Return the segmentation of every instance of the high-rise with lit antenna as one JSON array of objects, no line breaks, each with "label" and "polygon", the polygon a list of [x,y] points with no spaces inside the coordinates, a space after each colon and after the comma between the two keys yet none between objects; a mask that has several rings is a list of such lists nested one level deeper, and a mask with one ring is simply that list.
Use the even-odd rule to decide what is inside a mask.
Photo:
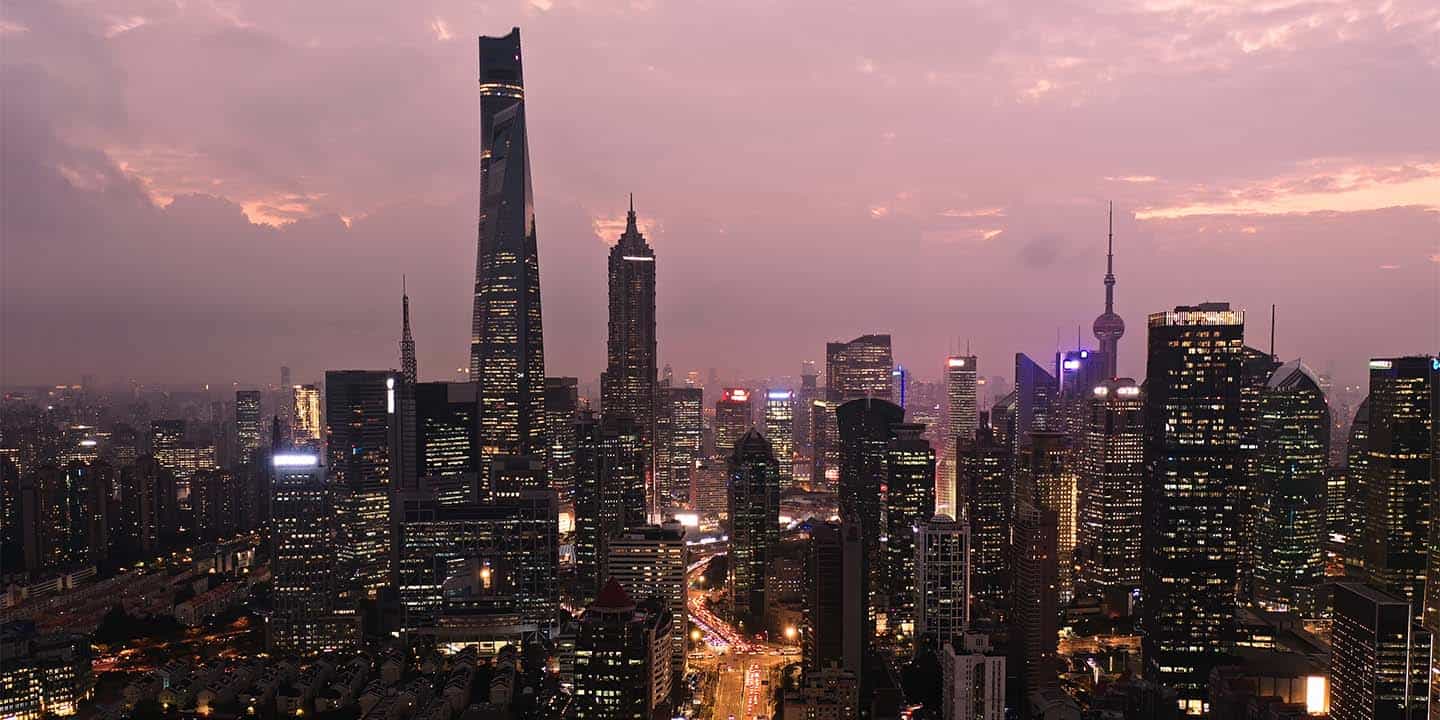
[{"label": "high-rise with lit antenna", "polygon": [[1111,202],[1109,216],[1109,228],[1107,246],[1107,271],[1104,278],[1105,292],[1105,310],[1093,323],[1093,334],[1099,342],[1105,365],[1104,378],[1109,379],[1117,377],[1118,341],[1125,333],[1125,324],[1122,318],[1114,312],[1114,288],[1116,280],[1113,270],[1113,204]]},{"label": "high-rise with lit antenna", "polygon": [[545,374],[537,243],[528,150],[519,28],[515,28],[506,37],[479,37],[481,140],[477,267],[473,310],[470,370],[471,380],[479,383],[479,433],[481,458],[486,460],[500,454],[543,457],[546,448],[544,406]]}]

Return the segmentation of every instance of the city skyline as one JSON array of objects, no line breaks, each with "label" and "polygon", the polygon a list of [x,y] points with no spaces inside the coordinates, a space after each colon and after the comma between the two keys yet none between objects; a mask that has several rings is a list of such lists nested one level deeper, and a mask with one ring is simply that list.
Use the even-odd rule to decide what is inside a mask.
[{"label": "city skyline", "polygon": [[[789,33],[804,2],[751,9],[747,31],[723,46],[727,74],[702,100],[691,87],[729,14],[633,4],[615,10],[635,43],[603,55],[619,80],[644,56],[646,79],[589,85],[595,66],[554,74],[611,42],[598,7],[529,0],[512,26],[482,12],[469,61],[477,145],[448,136],[423,98],[457,91],[456,75],[417,73],[399,94],[389,78],[416,46],[320,27],[300,44],[332,65],[304,101],[259,66],[237,86],[228,135],[130,156],[102,132],[109,95],[88,96],[74,74],[112,69],[123,136],[143,137],[160,117],[137,114],[123,53],[133,44],[202,64],[215,45],[233,61],[308,26],[308,9],[143,6],[135,16],[60,4],[6,11],[0,31],[24,53],[4,74],[4,267],[4,354],[51,311],[63,318],[0,375],[0,627],[0,718],[381,717],[391,720],[1008,720],[1440,719],[1440,357],[1391,344],[1440,343],[1440,245],[1423,257],[1432,295],[1384,253],[1440,240],[1440,167],[1385,121],[1350,119],[1411,147],[1401,165],[1336,165],[1360,155],[1285,160],[1311,174],[1233,190],[1219,182],[1309,147],[1345,148],[1332,117],[1293,127],[1280,148],[1265,133],[1298,98],[1270,87],[1221,122],[1144,124],[1190,103],[1261,86],[1314,48],[1355,50],[1371,20],[1440,74],[1413,25],[1440,32],[1440,11],[1389,2],[1370,14],[1318,4],[1229,5],[1213,0],[1076,10],[1063,29],[1046,9],[971,7],[971,28],[1007,29],[1010,40],[945,52],[1026,80],[1002,103],[991,75],[944,75],[928,27],[897,49],[888,29],[920,20],[913,8],[843,8],[817,33]],[[300,162],[251,147],[238,184],[208,164],[302,104],[286,129],[303,137]],[[1083,119],[1139,90],[1155,91],[1125,143]],[[170,87],[150,99],[172,108],[166,141],[187,139],[205,92]],[[1154,66],[1128,68],[1093,41],[1169,37]],[[712,18],[715,27],[685,53],[632,56],[629,50],[667,47],[677,17]],[[586,201],[622,181],[654,193],[655,212],[629,188],[623,231]],[[989,136],[973,148],[929,123],[989,92],[990,105],[962,116]],[[449,197],[468,189],[474,246],[449,247]],[[834,88],[824,69],[834,47],[860,51],[859,82]],[[924,58],[926,112],[906,114],[904,66]],[[424,265],[443,249],[447,268],[475,266],[467,299]],[[223,29],[187,26],[204,48],[159,42],[179,21],[218,17]],[[459,36],[437,6],[424,9],[439,58]],[[206,213],[223,207],[258,243],[219,233]],[[468,305],[470,336],[426,324]],[[879,152],[848,135],[872,122],[918,134],[885,129]],[[681,132],[711,149],[646,156]],[[230,203],[267,183],[289,183],[282,200]],[[357,110],[344,101],[355,76],[382,102]],[[588,43],[556,48],[567,19],[583,21]],[[410,134],[367,138],[378,118],[403,120]],[[454,154],[470,153],[477,180],[444,173]],[[598,89],[611,94],[583,109],[548,103]],[[67,373],[76,378],[25,387],[11,373]],[[1091,252],[1091,209],[1103,210],[1103,252]],[[953,150],[972,160],[937,175],[931,166]],[[629,165],[572,185],[577,167]],[[205,188],[166,196],[168,172]],[[853,215],[852,200],[909,186]],[[259,357],[279,376],[241,383]],[[577,245],[576,208],[600,243]],[[611,96],[627,100],[618,126],[604,116]],[[865,102],[825,105],[868,83]],[[362,8],[356,25],[399,16]],[[138,354],[159,382],[128,372]],[[734,82],[771,57],[774,71]],[[603,340],[603,371],[585,364]],[[88,36],[103,47],[66,55]]]},{"label": "city skyline", "polygon": [[[466,362],[464,309],[478,167],[472,36],[522,24],[532,53],[534,171],[550,332],[573,340],[549,353],[547,371],[592,381],[604,366],[603,308],[593,303],[605,279],[592,271],[623,226],[625,194],[634,191],[646,210],[640,227],[667,263],[658,288],[659,363],[755,377],[793,374],[796,359],[819,359],[822,342],[880,331],[894,335],[896,359],[922,379],[938,377],[944,357],[968,341],[984,367],[1000,367],[1017,350],[1043,359],[1081,327],[1084,342],[1100,305],[1106,201],[1116,201],[1117,310],[1130,327],[1179,298],[1223,300],[1253,311],[1279,304],[1278,349],[1347,385],[1364,383],[1366,355],[1406,355],[1433,341],[1433,283],[1440,151],[1421,124],[1436,76],[1429,9],[1404,2],[1347,17],[1330,6],[1294,4],[1261,10],[1193,4],[1117,8],[1086,17],[1106,43],[1079,38],[1045,7],[1019,19],[985,6],[971,12],[974,27],[1012,26],[1008,45],[990,39],[962,52],[929,31],[902,45],[889,33],[855,33],[880,21],[873,8],[833,14],[835,38],[804,58],[771,46],[754,54],[772,73],[719,99],[691,89],[715,85],[719,47],[680,31],[698,16],[722,29],[741,29],[706,9],[575,7],[545,3],[481,12],[453,7],[374,10],[353,20],[387,27],[384,41],[264,5],[229,12],[138,5],[7,7],[6,154],[4,385],[78,381],[268,382],[282,363],[308,383],[328,368],[393,366],[393,285],[408,273],[422,379],[451,379]],[[207,98],[179,53],[195,53],[246,112],[226,116],[174,106],[173,97]],[[760,102],[772,102],[771,125],[759,132],[719,133],[725,153],[685,151],[684,137],[710,136]],[[651,29],[625,48],[574,39],[638,22]],[[794,38],[796,17],[754,8],[743,23]],[[762,313],[744,352],[705,325],[729,326]],[[1139,375],[1144,350],[1133,335],[1121,344],[1120,375]],[[1329,70],[1325,94],[1266,92]],[[394,71],[365,73],[366,49],[393,54]],[[607,143],[588,143],[565,119],[579,112]],[[903,120],[874,110],[923,102],[934,109]],[[308,93],[328,72],[369,81]],[[739,288],[712,273],[719,262],[763,292]],[[402,118],[372,101],[388,90],[407,108]],[[852,180],[834,170],[842,154],[867,168]],[[890,26],[937,26],[902,8]],[[1423,331],[1371,319],[1415,313]],[[344,118],[315,128],[308,105]],[[733,158],[774,157],[772,175]],[[296,152],[294,137],[331,138],[308,152]],[[254,53],[279,52],[288,77]],[[159,359],[132,350],[149,344],[172,349]],[[1038,133],[1058,122],[1068,129],[1052,140]]]}]

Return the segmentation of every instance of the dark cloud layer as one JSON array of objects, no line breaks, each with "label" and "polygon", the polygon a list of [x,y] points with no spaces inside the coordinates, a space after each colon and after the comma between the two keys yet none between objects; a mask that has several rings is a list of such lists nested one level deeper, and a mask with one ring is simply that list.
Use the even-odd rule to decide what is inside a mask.
[{"label": "dark cloud layer", "polygon": [[661,357],[679,370],[714,368],[753,375],[790,374],[831,340],[882,329],[895,334],[898,358],[926,377],[956,343],[969,339],[988,373],[1005,374],[1011,352],[1046,353],[1099,312],[1106,199],[1117,201],[1119,308],[1130,325],[1121,369],[1142,373],[1144,313],[1214,298],[1251,308],[1256,340],[1268,332],[1268,304],[1280,305],[1279,352],[1358,381],[1366,355],[1434,350],[1440,223],[1440,94],[1440,10],[1422,2],[1390,2],[1378,10],[1322,1],[1075,3],[582,2],[472,3],[113,2],[75,5],[44,1],[7,4],[0,22],[4,52],[0,382],[58,382],[91,372],[104,380],[267,381],[284,362],[307,380],[328,368],[396,365],[400,273],[408,274],[423,375],[441,377],[465,362],[473,269],[477,134],[474,35],[523,26],[550,372],[595,377],[603,360],[604,246],[631,190],[660,256]]}]

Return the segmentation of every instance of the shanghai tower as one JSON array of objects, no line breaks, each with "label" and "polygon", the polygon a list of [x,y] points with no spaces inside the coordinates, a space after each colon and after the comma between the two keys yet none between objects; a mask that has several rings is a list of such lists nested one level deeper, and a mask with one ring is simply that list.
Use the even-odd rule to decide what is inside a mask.
[{"label": "shanghai tower", "polygon": [[478,382],[480,455],[483,461],[498,455],[544,456],[544,366],[538,257],[526,127],[519,28],[503,37],[479,37],[481,169],[478,245],[470,360],[471,382]]}]

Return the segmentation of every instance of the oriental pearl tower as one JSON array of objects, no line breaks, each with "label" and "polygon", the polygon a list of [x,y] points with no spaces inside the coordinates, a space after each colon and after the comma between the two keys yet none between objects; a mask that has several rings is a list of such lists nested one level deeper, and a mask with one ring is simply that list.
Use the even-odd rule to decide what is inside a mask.
[{"label": "oriental pearl tower", "polygon": [[1125,324],[1122,318],[1114,312],[1113,302],[1116,279],[1113,270],[1113,203],[1111,203],[1109,213],[1109,230],[1107,250],[1107,271],[1104,278],[1105,292],[1105,311],[1093,322],[1093,334],[1099,342],[1105,365],[1105,378],[1114,378],[1118,376],[1117,371],[1118,341],[1125,333]]}]

